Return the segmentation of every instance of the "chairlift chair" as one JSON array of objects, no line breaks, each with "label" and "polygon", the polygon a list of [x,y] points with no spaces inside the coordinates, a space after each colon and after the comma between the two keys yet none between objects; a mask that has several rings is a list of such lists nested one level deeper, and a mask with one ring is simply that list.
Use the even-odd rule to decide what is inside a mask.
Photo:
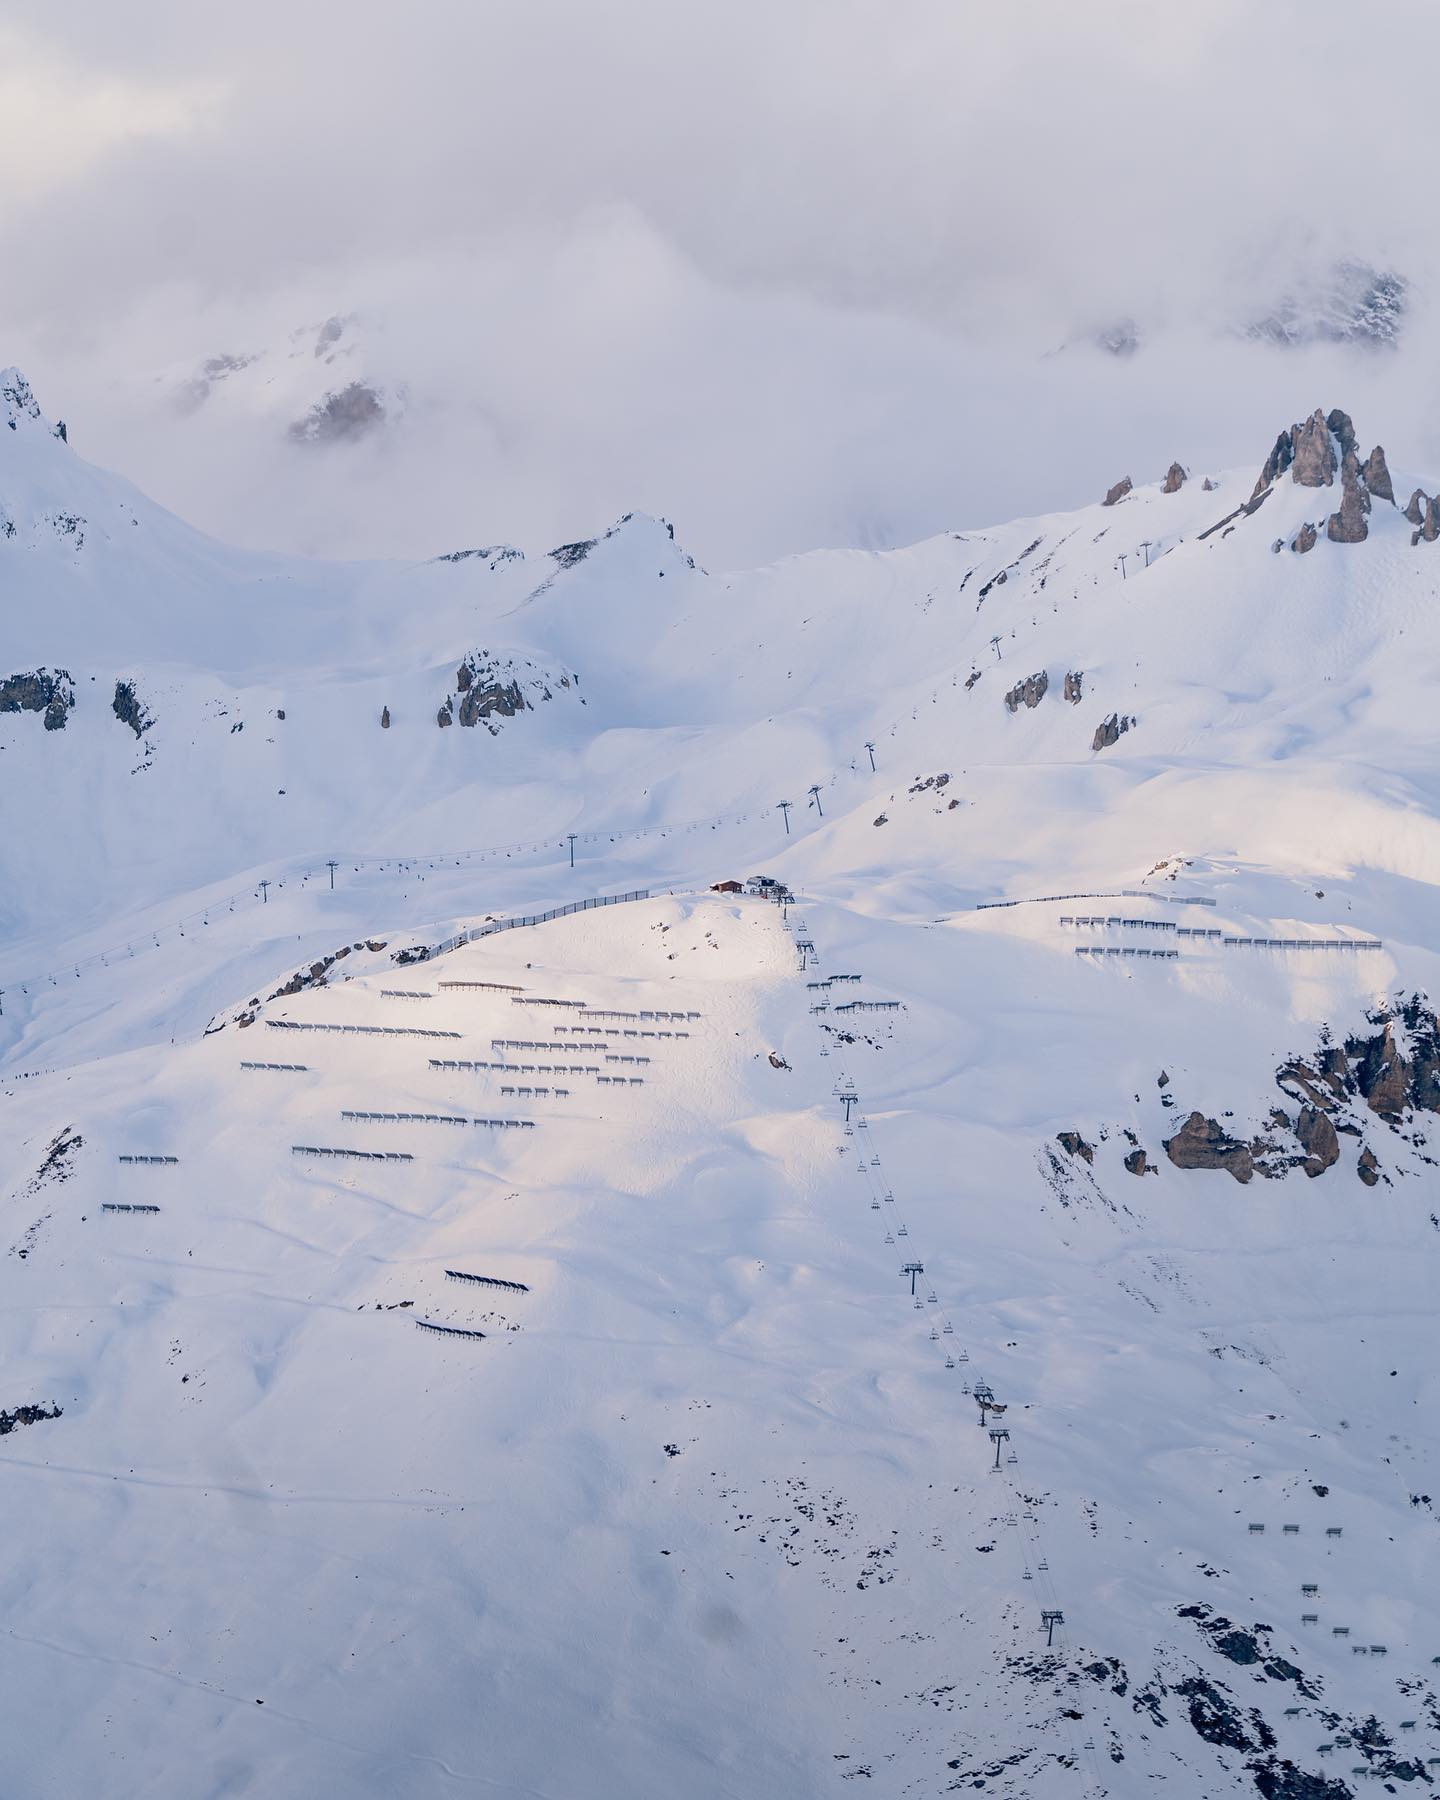
[{"label": "chairlift chair", "polygon": [[908,1232],[906,1226],[902,1223],[898,1229],[898,1235],[902,1237],[908,1236]]},{"label": "chairlift chair", "polygon": [[953,1324],[947,1320],[943,1327],[943,1335],[953,1335]]},{"label": "chairlift chair", "polygon": [[956,1366],[953,1356],[946,1356],[945,1367],[952,1371]]}]

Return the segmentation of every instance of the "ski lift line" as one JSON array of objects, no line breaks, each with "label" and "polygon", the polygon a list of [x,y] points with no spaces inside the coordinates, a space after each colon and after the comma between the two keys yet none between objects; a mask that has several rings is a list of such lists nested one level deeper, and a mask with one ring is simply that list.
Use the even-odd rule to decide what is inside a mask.
[{"label": "ski lift line", "polygon": [[[1017,1524],[1023,1518],[1028,1525],[1028,1536],[1036,1552],[1035,1568],[1031,1569],[1027,1558],[1023,1563],[1022,1579],[1029,1579],[1049,1598],[1057,1619],[1063,1622],[1063,1615],[1055,1599],[1055,1587],[1050,1566],[1034,1515],[1023,1508],[1016,1514]],[[877,1206],[878,1197],[877,1178],[887,1198],[893,1205],[893,1191],[885,1181],[878,1154],[860,1158],[859,1166],[869,1188],[872,1210]],[[847,1115],[855,1108],[853,1115],[856,1125],[864,1125],[868,1130],[868,1120],[860,1108],[859,1090],[846,1067],[841,1066],[833,1089],[837,1098],[850,1097]],[[995,1468],[1014,1488],[1014,1472],[1018,1466],[1018,1458],[1005,1430],[1003,1439],[996,1438],[997,1460]],[[938,1342],[945,1357],[945,1367],[953,1369],[959,1366],[943,1344],[943,1335],[935,1333],[932,1325],[928,1341]],[[896,1213],[895,1218],[899,1232],[908,1236],[905,1221]],[[1095,1764],[1096,1794],[1105,1792],[1099,1781],[1099,1768]],[[1000,1442],[1006,1442],[1009,1453],[1002,1462],[1000,1456]],[[887,1228],[885,1242],[892,1246],[896,1239]],[[917,1299],[914,1304],[924,1313],[928,1304]],[[946,1332],[952,1331],[950,1321],[946,1318]],[[813,958],[817,967],[820,960],[817,956]],[[1078,1752],[1074,1760],[1079,1766]],[[917,1258],[914,1266],[920,1266]]]}]

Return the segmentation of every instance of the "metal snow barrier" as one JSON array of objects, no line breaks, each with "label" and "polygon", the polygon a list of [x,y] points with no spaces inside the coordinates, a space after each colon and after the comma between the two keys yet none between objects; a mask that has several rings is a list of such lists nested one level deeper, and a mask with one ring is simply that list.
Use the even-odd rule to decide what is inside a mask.
[{"label": "metal snow barrier", "polygon": [[586,1003],[582,1000],[524,995],[523,992],[512,997],[512,1004],[584,1009]]},{"label": "metal snow barrier", "polygon": [[1327,1538],[1340,1538],[1343,1533],[1343,1528],[1338,1526],[1331,1526],[1326,1528],[1326,1534]]},{"label": "metal snow barrier", "polygon": [[402,1035],[435,1038],[459,1039],[464,1034],[455,1030],[409,1027],[329,1023],[268,1019],[264,1022],[269,1028],[305,1031],[320,1031],[336,1033],[382,1035]]},{"label": "metal snow barrier", "polygon": [[1383,1656],[1388,1654],[1387,1646],[1383,1644],[1370,1644],[1369,1649],[1370,1655],[1376,1655]]},{"label": "metal snow barrier", "polygon": [[628,1086],[644,1085],[644,1078],[636,1076],[626,1077],[622,1075],[609,1076],[601,1074],[596,1077],[597,1085]]},{"label": "metal snow barrier", "polygon": [[117,1161],[122,1164],[141,1165],[173,1165],[178,1163],[178,1157],[171,1155],[120,1154]]},{"label": "metal snow barrier", "polygon": [[467,1117],[408,1112],[381,1112],[345,1109],[341,1113],[342,1119],[348,1121],[377,1122],[433,1123],[466,1126],[469,1122]]},{"label": "metal snow barrier", "polygon": [[896,1001],[856,1001],[837,1005],[833,1010],[836,1014],[869,1011],[877,1012],[903,1010],[903,1003]]},{"label": "metal snow barrier", "polygon": [[586,1044],[578,1045],[560,1042],[495,1038],[490,1041],[493,1050],[518,1050],[551,1053],[572,1053],[577,1049],[600,1052],[606,1048],[601,1044]]},{"label": "metal snow barrier", "polygon": [[239,1066],[243,1070],[259,1070],[297,1072],[308,1072],[307,1065],[288,1063],[252,1061],[242,1061]]},{"label": "metal snow barrier", "polygon": [[444,1271],[448,1278],[511,1292],[527,1293],[531,1290],[526,1283],[448,1269]]},{"label": "metal snow barrier", "polygon": [[1312,1583],[1302,1585],[1300,1590],[1303,1596],[1312,1597],[1318,1595],[1318,1584]]},{"label": "metal snow barrier", "polygon": [[1264,1523],[1248,1523],[1248,1530],[1250,1534],[1263,1534],[1266,1528]]},{"label": "metal snow barrier", "polygon": [[460,933],[434,946],[427,947],[427,956],[433,956],[448,953],[464,945],[507,930],[533,926],[587,910],[650,898],[650,890],[635,890],[626,893],[582,900],[535,914],[501,920],[493,920]]},{"label": "metal snow barrier", "polygon": [[527,1119],[474,1117],[470,1122],[476,1127],[495,1129],[511,1128],[524,1129],[534,1129],[535,1121]]},{"label": "metal snow barrier", "polygon": [[989,910],[1013,907],[1024,904],[1039,904],[1070,901],[1116,898],[1137,898],[1175,905],[1195,905],[1216,906],[1215,898],[1190,894],[1180,895],[1169,895],[1147,890],[1119,890],[1102,892],[1069,893],[978,903],[975,910]]},{"label": "metal snow barrier", "polygon": [[1282,1525],[1282,1534],[1287,1535],[1298,1535],[1301,1529],[1299,1523],[1286,1523]]},{"label": "metal snow barrier", "polygon": [[1312,1613],[1301,1613],[1301,1624],[1311,1624],[1318,1623],[1318,1614]]},{"label": "metal snow barrier", "polygon": [[1187,937],[1192,939],[1211,940],[1220,941],[1223,937],[1223,932],[1218,928],[1208,928],[1176,926],[1176,935],[1180,937]]},{"label": "metal snow barrier", "polygon": [[648,1065],[651,1061],[650,1057],[643,1055],[631,1055],[616,1053],[606,1053],[606,1063],[625,1065]]},{"label": "metal snow barrier", "polygon": [[324,1147],[304,1145],[292,1145],[292,1154],[322,1157],[385,1161],[413,1162],[414,1158],[410,1153],[370,1151],[351,1148]]},{"label": "metal snow barrier", "polygon": [[447,1325],[416,1318],[415,1323],[417,1328],[432,1333],[457,1336],[473,1339],[483,1339],[487,1334],[480,1330]]},{"label": "metal snow barrier", "polygon": [[430,991],[385,989],[380,989],[381,997],[427,1000],[435,996]]},{"label": "metal snow barrier", "polygon": [[470,980],[450,979],[452,980],[440,980],[437,985],[441,988],[450,989],[467,989],[486,990],[519,993],[524,989],[514,984]]},{"label": "metal snow barrier", "polygon": [[1173,921],[1115,916],[1081,916],[1061,915],[1059,922],[1061,926],[1069,925],[1075,928],[1108,928],[1113,927],[1178,932],[1179,928]]},{"label": "metal snow barrier", "polygon": [[1146,958],[1168,960],[1178,959],[1179,951],[1171,949],[1154,949],[1125,946],[1080,945],[1075,947],[1076,956]]},{"label": "metal snow barrier", "polygon": [[1306,950],[1338,950],[1347,951],[1378,950],[1383,948],[1383,940],[1368,940],[1337,938],[1278,938],[1251,936],[1226,936],[1222,940],[1225,947],[1280,948]]},{"label": "metal snow barrier", "polygon": [[1348,1638],[1350,1634],[1350,1627],[1336,1626],[1332,1628],[1332,1636],[1339,1638]]},{"label": "metal snow barrier", "polygon": [[123,1203],[102,1203],[100,1211],[111,1213],[144,1213],[155,1214],[160,1212],[161,1208],[155,1204]]}]

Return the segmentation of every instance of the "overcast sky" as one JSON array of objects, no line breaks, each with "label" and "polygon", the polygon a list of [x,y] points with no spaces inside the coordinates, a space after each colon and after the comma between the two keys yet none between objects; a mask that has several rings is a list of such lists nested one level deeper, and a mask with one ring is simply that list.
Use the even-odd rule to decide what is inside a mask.
[{"label": "overcast sky", "polygon": [[[1009,0],[727,0],[344,0],[258,0],[228,8],[181,0],[8,0],[0,25],[0,363],[18,361],[83,453],[119,468],[197,523],[239,540],[334,553],[416,553],[505,538],[533,546],[594,530],[631,506],[663,513],[712,567],[834,541],[876,545],[1094,497],[1120,473],[1156,477],[1168,461],[1259,461],[1279,425],[1318,404],[1347,406],[1401,467],[1440,460],[1433,402],[1434,78],[1440,63],[1440,10],[1428,0]],[[1414,286],[1399,353],[1256,348],[1235,332],[1349,256],[1403,272]],[[384,391],[390,425],[356,448],[291,444],[285,428],[332,385],[363,377]],[[176,404],[187,375],[219,352],[260,358],[201,404]],[[1095,333],[1128,318],[1140,325],[1141,350],[1122,360],[1092,348]],[[314,358],[314,328],[333,314],[353,318],[340,364]]]}]

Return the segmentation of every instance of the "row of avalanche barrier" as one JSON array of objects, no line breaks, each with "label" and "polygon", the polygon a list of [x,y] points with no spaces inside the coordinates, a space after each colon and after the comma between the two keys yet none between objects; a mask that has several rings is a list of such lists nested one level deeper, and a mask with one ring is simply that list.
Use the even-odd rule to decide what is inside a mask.
[{"label": "row of avalanche barrier", "polygon": [[1042,904],[1094,899],[1127,898],[1144,899],[1172,905],[1200,905],[1214,907],[1218,902],[1212,897],[1189,894],[1166,894],[1149,890],[1114,890],[1108,891],[1057,894],[977,903],[975,910],[994,910],[1029,904]]},{"label": "row of avalanche barrier", "polygon": [[1074,953],[1082,957],[1115,957],[1178,960],[1179,952],[1173,949],[1155,949],[1140,947],[1128,947],[1083,945],[1076,947]]},{"label": "row of avalanche barrier", "polygon": [[266,1019],[267,1028],[297,1031],[307,1031],[359,1035],[380,1035],[459,1039],[463,1034],[459,1031],[447,1029],[315,1022],[288,1020]]}]

